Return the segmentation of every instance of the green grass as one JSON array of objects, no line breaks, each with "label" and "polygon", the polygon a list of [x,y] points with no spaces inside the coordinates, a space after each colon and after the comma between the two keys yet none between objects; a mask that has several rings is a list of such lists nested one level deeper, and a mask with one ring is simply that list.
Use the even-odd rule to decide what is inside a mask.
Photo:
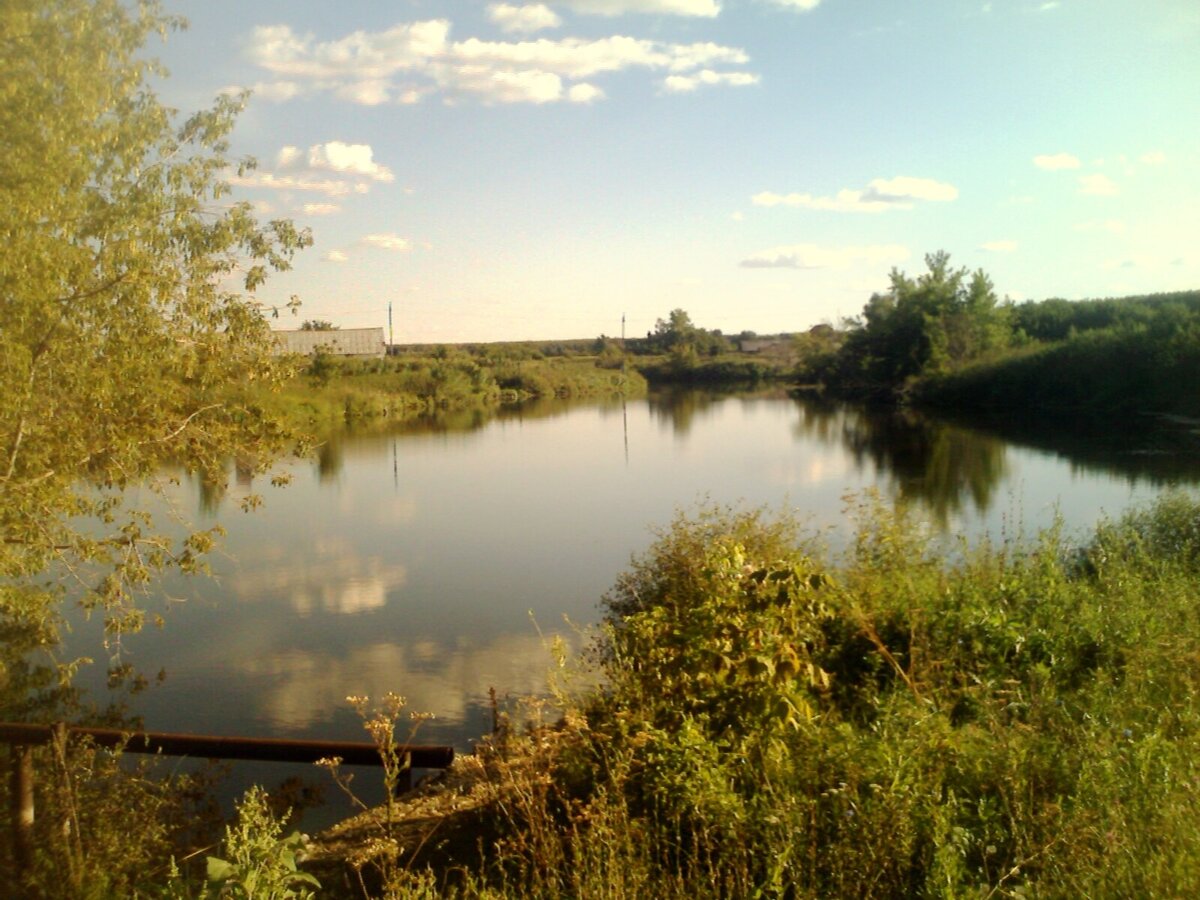
[{"label": "green grass", "polygon": [[859,535],[844,559],[828,560],[798,544],[793,527],[754,513],[711,511],[678,520],[606,598],[607,628],[593,653],[606,687],[562,700],[568,713],[557,728],[531,731],[498,779],[496,815],[508,832],[473,870],[403,876],[465,896],[594,897],[1172,897],[1200,894],[1200,502],[1173,494],[1073,542],[1052,529],[1029,542],[946,549],[931,543],[914,519],[869,500],[858,507]]},{"label": "green grass", "polygon": [[265,406],[283,416],[295,429],[323,431],[349,424],[384,423],[438,410],[484,409],[541,397],[607,397],[619,394],[637,396],[645,393],[646,381],[635,370],[603,367],[595,357],[560,357],[529,359],[479,357],[451,349],[438,356],[405,355],[374,360],[316,359],[277,393],[260,398]]}]

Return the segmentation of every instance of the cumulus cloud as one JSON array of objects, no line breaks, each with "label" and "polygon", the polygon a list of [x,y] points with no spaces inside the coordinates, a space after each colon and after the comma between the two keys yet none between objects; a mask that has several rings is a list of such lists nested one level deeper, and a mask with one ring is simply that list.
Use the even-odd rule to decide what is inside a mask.
[{"label": "cumulus cloud", "polygon": [[377,106],[387,103],[392,100],[392,85],[386,79],[365,79],[341,85],[335,91],[335,95],[342,99],[361,105],[370,106]]},{"label": "cumulus cloud", "polygon": [[411,241],[392,232],[368,234],[361,239],[360,243],[368,247],[403,252],[409,252],[412,248]]},{"label": "cumulus cloud", "polygon": [[[741,86],[757,83],[758,75],[738,69],[750,61],[744,50],[709,42],[678,44],[619,35],[592,39],[574,38],[495,41],[471,37],[461,41],[450,41],[450,24],[444,19],[398,25],[382,32],[360,32],[332,41],[318,41],[311,35],[298,35],[287,25],[264,26],[254,29],[246,49],[247,58],[296,87],[296,92],[327,91],[350,102],[371,106],[389,102],[412,103],[437,90],[450,98],[463,94],[496,103],[572,101],[589,103],[603,96],[601,88],[583,81],[599,75],[637,69],[665,72],[674,79],[669,90],[690,90],[702,84]],[[533,8],[493,4],[493,9],[523,10]]]},{"label": "cumulus cloud", "polygon": [[1018,243],[1013,240],[1004,239],[986,242],[980,245],[979,249],[990,252],[1004,253],[1008,253],[1016,251],[1018,247]]},{"label": "cumulus cloud", "polygon": [[245,54],[249,60],[278,76],[313,79],[333,79],[349,76],[354,80],[385,77],[401,70],[418,68],[446,51],[450,24],[447,20],[430,20],[398,25],[380,32],[357,31],[340,40],[317,42],[312,35],[298,35],[287,25],[260,26],[254,27]]},{"label": "cumulus cloud", "polygon": [[902,262],[910,256],[910,251],[904,246],[892,244],[883,245],[824,247],[814,244],[797,244],[777,247],[761,251],[741,261],[740,266],[744,268],[842,269],[849,268],[858,263],[877,265]]},{"label": "cumulus cloud", "polygon": [[572,86],[568,92],[568,98],[571,102],[576,103],[587,104],[604,98],[604,93],[600,88],[588,83],[580,83]]},{"label": "cumulus cloud", "polygon": [[302,94],[302,88],[297,82],[285,80],[268,82],[258,82],[251,89],[251,96],[275,102],[284,102]]},{"label": "cumulus cloud", "polygon": [[911,209],[916,201],[948,202],[958,198],[958,189],[952,185],[930,179],[900,176],[890,179],[875,178],[862,190],[844,189],[831,197],[816,196],[806,193],[779,194],[771,192],[762,192],[750,198],[755,205],[770,207],[782,205],[827,211],[876,213],[894,209]]},{"label": "cumulus cloud", "polygon": [[708,69],[704,69],[692,75],[672,75],[665,78],[663,84],[666,91],[676,93],[694,91],[698,86],[721,85],[744,86],[758,84],[761,78],[756,74],[744,72],[718,72]]},{"label": "cumulus cloud", "polygon": [[770,0],[773,5],[804,12],[813,10],[820,4],[821,0]]},{"label": "cumulus cloud", "polygon": [[235,186],[287,191],[314,192],[333,197],[366,193],[370,190],[367,184],[344,179],[334,179],[284,175],[267,172],[254,171],[243,175],[232,174],[227,176],[228,183]]},{"label": "cumulus cloud", "polygon": [[363,176],[374,181],[389,183],[394,182],[394,174],[385,166],[380,165],[374,161],[372,148],[366,144],[347,144],[337,140],[310,148],[308,159],[309,167],[315,169],[326,169],[331,171]]},{"label": "cumulus cloud", "polygon": [[900,176],[890,179],[876,179],[870,182],[864,194],[865,200],[898,203],[914,201],[951,201],[957,198],[958,190],[954,186],[931,179]]},{"label": "cumulus cloud", "polygon": [[333,214],[340,211],[341,207],[336,204],[326,203],[305,203],[302,208],[304,213],[311,216],[320,216]]},{"label": "cumulus cloud", "polygon": [[561,23],[560,17],[552,10],[544,4],[513,5],[506,3],[493,3],[488,6],[488,17],[505,33],[531,33],[539,30],[557,28]]},{"label": "cumulus cloud", "polygon": [[716,17],[722,9],[718,0],[557,0],[557,4],[581,13],[609,16],[614,16],[630,13],[664,14],[695,17]]},{"label": "cumulus cloud", "polygon": [[1081,165],[1080,159],[1073,155],[1065,152],[1061,152],[1056,154],[1038,155],[1033,158],[1034,165],[1041,169],[1051,171],[1067,169],[1079,169]]},{"label": "cumulus cloud", "polygon": [[339,263],[347,262],[348,258],[347,253],[341,250],[333,249],[324,254],[323,259],[330,262]]},{"label": "cumulus cloud", "polygon": [[1101,196],[1113,196],[1119,193],[1118,187],[1108,176],[1101,174],[1080,175],[1079,181],[1080,187],[1079,192],[1084,195]]},{"label": "cumulus cloud", "polygon": [[[368,193],[372,183],[391,183],[395,177],[388,168],[373,161],[373,149],[368,145],[333,141],[314,145],[306,151],[294,146],[283,146],[275,156],[275,171],[251,171],[242,175],[230,174],[227,180],[233,185],[282,191],[312,192],[334,197]],[[307,214],[323,214],[337,210],[331,204],[307,204],[304,209]]]},{"label": "cumulus cloud", "polygon": [[1151,165],[1163,165],[1166,161],[1166,155],[1162,150],[1144,153],[1139,157],[1139,161],[1144,164]]}]

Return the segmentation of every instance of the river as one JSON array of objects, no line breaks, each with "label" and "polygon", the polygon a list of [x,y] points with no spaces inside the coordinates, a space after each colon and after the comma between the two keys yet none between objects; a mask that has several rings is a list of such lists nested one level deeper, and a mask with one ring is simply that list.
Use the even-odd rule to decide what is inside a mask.
[{"label": "river", "polygon": [[[166,623],[122,640],[119,659],[151,677],[151,686],[129,700],[149,730],[359,740],[365,735],[345,696],[395,691],[407,697],[410,710],[433,714],[416,738],[467,748],[490,724],[489,687],[503,696],[545,693],[551,657],[546,645],[558,634],[578,646],[580,632],[599,618],[598,600],[629,562],[675,514],[706,502],[789,509],[836,554],[849,533],[846,496],[873,490],[915,505],[936,530],[953,537],[1012,539],[1061,519],[1069,531],[1082,531],[1169,486],[1200,482],[1196,435],[1185,427],[1161,431],[1148,419],[1119,428],[1053,429],[1012,421],[981,428],[897,413],[878,413],[776,393],[729,395],[685,391],[621,403],[543,402],[489,416],[477,413],[430,418],[383,434],[345,435],[324,445],[317,459],[292,462],[293,483],[282,490],[236,478],[224,497],[185,479],[175,499],[198,527],[219,521],[228,529],[210,579],[169,579],[146,602]],[[76,621],[70,649],[103,659],[96,623]],[[264,508],[247,515],[238,509],[238,496],[252,490],[264,494]],[[84,670],[80,683],[102,693],[104,666]]]}]

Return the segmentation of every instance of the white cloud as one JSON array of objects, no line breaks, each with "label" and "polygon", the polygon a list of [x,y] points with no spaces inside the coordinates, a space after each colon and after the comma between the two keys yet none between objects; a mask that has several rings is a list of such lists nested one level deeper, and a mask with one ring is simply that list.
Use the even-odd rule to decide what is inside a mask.
[{"label": "white cloud", "polygon": [[874,179],[862,190],[843,189],[832,197],[822,197],[804,193],[777,194],[772,192],[762,192],[750,198],[755,205],[769,207],[784,205],[827,211],[876,213],[894,209],[911,209],[916,201],[946,202],[958,198],[958,189],[952,185],[930,179],[900,176],[890,179]]},{"label": "white cloud", "polygon": [[1093,232],[1100,231],[1112,234],[1122,234],[1127,230],[1127,226],[1123,221],[1114,219],[1108,219],[1104,220],[1092,220],[1076,224],[1074,230],[1085,232]]},{"label": "white cloud", "polygon": [[556,4],[573,10],[577,12],[607,16],[615,16],[628,13],[666,14],[699,17],[716,17],[721,9],[720,3],[715,0],[557,0]]},{"label": "white cloud", "polygon": [[1060,6],[1059,0],[1048,0],[1048,2],[1043,2],[1038,9],[1039,12],[1045,12],[1053,10]]},{"label": "white cloud", "polygon": [[281,80],[268,82],[257,82],[251,89],[251,96],[273,102],[284,102],[300,95],[303,91],[300,85],[294,81]]},{"label": "white cloud", "polygon": [[669,92],[677,93],[694,91],[698,86],[720,85],[743,86],[753,85],[759,83],[760,78],[757,74],[744,72],[718,72],[708,69],[704,69],[692,75],[672,75],[664,79],[664,88]]},{"label": "white cloud", "polygon": [[392,86],[388,80],[375,78],[357,81],[339,86],[335,91],[335,96],[363,106],[376,106],[384,104],[391,100]]},{"label": "white cloud", "polygon": [[899,176],[891,179],[875,179],[870,182],[864,196],[868,201],[899,202],[907,202],[915,200],[944,202],[955,200],[959,192],[954,186],[930,179]]},{"label": "white cloud", "polygon": [[[361,176],[374,181],[389,183],[394,181],[394,174],[385,166],[379,165],[374,161],[372,147],[367,144],[348,144],[337,140],[314,145],[309,148],[306,159],[308,169],[315,171],[329,171],[349,175]],[[290,156],[289,159],[294,161],[298,156]],[[290,151],[296,148],[283,148]]]},{"label": "white cloud", "polygon": [[587,104],[604,98],[605,94],[600,88],[588,83],[580,83],[572,86],[568,91],[568,98],[571,102],[576,103]]},{"label": "white cloud", "polygon": [[333,214],[340,211],[341,207],[336,204],[326,203],[305,203],[302,208],[304,213],[311,216],[320,216]]},{"label": "white cloud", "polygon": [[478,95],[486,102],[512,103],[527,102],[538,104],[560,100],[563,95],[563,82],[559,75],[549,72],[528,69],[517,71],[492,69],[486,66],[462,66],[454,69],[454,81],[458,90]]},{"label": "white cloud", "polygon": [[505,33],[528,33],[540,30],[556,28],[562,23],[560,17],[544,4],[530,4],[518,6],[506,3],[493,3],[488,6],[488,17]]},{"label": "white cloud", "polygon": [[891,209],[910,209],[912,204],[898,204],[881,201],[867,201],[863,199],[863,191],[843,189],[835,197],[817,197],[807,193],[791,193],[782,195],[771,192],[762,192],[751,197],[751,202],[757,206],[772,207],[782,205],[828,211],[851,212],[881,212]]},{"label": "white cloud", "polygon": [[1143,154],[1139,157],[1139,161],[1144,164],[1151,165],[1164,165],[1167,159],[1166,154],[1162,151],[1152,151]]},{"label": "white cloud", "polygon": [[1018,243],[1013,240],[1006,239],[987,242],[980,245],[979,249],[990,252],[1007,253],[1016,251],[1018,247]]},{"label": "white cloud", "polygon": [[336,263],[342,263],[348,261],[348,256],[344,251],[335,249],[327,252],[323,257],[324,260]]},{"label": "white cloud", "polygon": [[284,145],[278,152],[276,156],[276,169],[286,169],[294,166],[302,157],[302,153],[298,147],[290,145]]},{"label": "white cloud", "polygon": [[392,232],[367,234],[359,241],[365,246],[388,250],[406,252],[412,249],[411,241]]},{"label": "white cloud", "polygon": [[1034,165],[1042,169],[1050,171],[1080,168],[1081,164],[1079,158],[1069,153],[1062,152],[1051,155],[1038,155],[1033,158]]},{"label": "white cloud", "polygon": [[908,248],[896,244],[863,246],[823,247],[813,244],[798,244],[772,248],[761,251],[741,261],[740,266],[746,268],[845,269],[859,263],[875,265],[902,262],[910,256]]},{"label": "white cloud", "polygon": [[228,183],[235,186],[281,190],[322,193],[331,196],[343,196],[356,193],[361,194],[367,193],[369,189],[367,184],[344,179],[327,179],[299,176],[279,175],[267,172],[251,172],[241,176],[234,174],[227,176]]},{"label": "white cloud", "polygon": [[484,41],[473,37],[453,44],[451,56],[459,63],[521,69],[530,68],[554,73],[573,79],[638,67],[684,72],[713,64],[745,64],[749,59],[743,50],[711,43],[671,44],[617,35],[593,40],[576,38],[546,39],[518,42]]},{"label": "white cloud", "polygon": [[[298,35],[285,25],[258,27],[252,33],[245,53],[249,59],[295,86],[295,93],[324,90],[352,103],[374,105],[389,102],[412,103],[437,90],[452,98],[460,93],[476,96],[486,102],[589,102],[604,96],[599,87],[590,84],[576,92],[566,82],[578,82],[603,74],[638,69],[662,71],[685,80],[671,82],[670,90],[690,90],[701,84],[744,85],[757,83],[758,75],[743,71],[715,71],[748,64],[749,58],[743,49],[707,42],[676,44],[617,35],[592,39],[575,38],[493,41],[472,37],[454,42],[449,40],[450,24],[444,19],[398,25],[383,32],[356,32],[344,38],[321,42],[310,35]],[[494,4],[493,9],[535,9]]]},{"label": "white cloud", "polygon": [[1079,192],[1084,195],[1101,196],[1113,196],[1119,193],[1118,186],[1104,174],[1091,174],[1079,177],[1080,188]]},{"label": "white cloud", "polygon": [[[228,179],[232,185],[278,190],[322,193],[332,197],[368,193],[371,182],[391,183],[395,177],[390,170],[374,161],[372,148],[365,144],[349,144],[339,140],[313,145],[306,152],[289,144],[278,151],[275,161],[276,172],[263,172],[253,171],[241,176],[231,175]],[[327,177],[329,173],[339,177]]]},{"label": "white cloud", "polygon": [[431,58],[440,56],[445,52],[450,23],[445,20],[429,20],[395,26],[382,32],[357,31],[339,40],[316,43],[312,35],[298,36],[286,25],[258,26],[253,31],[245,54],[251,61],[273,73],[294,78],[331,79],[348,76],[354,80],[386,77],[398,71],[421,67]]},{"label": "white cloud", "polygon": [[731,219],[736,222],[742,222],[745,218],[744,214],[740,211],[736,211],[731,214]]},{"label": "white cloud", "polygon": [[816,8],[820,4],[821,0],[770,0],[774,5],[800,11],[810,11]]}]

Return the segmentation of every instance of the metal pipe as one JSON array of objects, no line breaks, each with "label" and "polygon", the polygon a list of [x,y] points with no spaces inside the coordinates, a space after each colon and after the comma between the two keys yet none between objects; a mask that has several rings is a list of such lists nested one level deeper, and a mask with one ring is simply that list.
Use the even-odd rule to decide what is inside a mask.
[{"label": "metal pipe", "polygon": [[[367,742],[325,741],[216,736],[155,732],[133,732],[110,729],[75,726],[67,729],[70,736],[89,736],[100,746],[121,748],[126,752],[147,753],[204,758],[313,763],[320,759],[339,757],[344,765],[382,765],[382,760],[376,745]],[[397,745],[396,750],[402,762],[408,754],[412,768],[447,768],[453,762],[454,750],[449,746]],[[0,742],[21,745],[43,744],[50,741],[54,726],[20,723],[0,723]]]}]

